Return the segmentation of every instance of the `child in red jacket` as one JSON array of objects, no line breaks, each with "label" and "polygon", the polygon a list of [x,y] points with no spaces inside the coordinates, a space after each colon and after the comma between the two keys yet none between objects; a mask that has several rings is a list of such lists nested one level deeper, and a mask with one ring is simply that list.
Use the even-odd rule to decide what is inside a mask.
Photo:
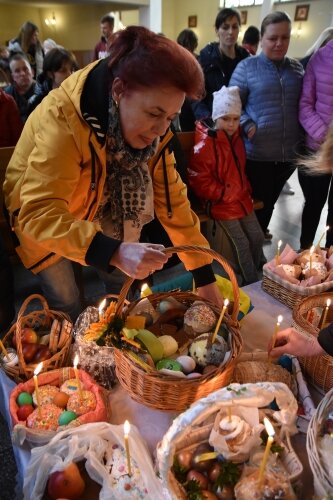
[{"label": "child in red jacket", "polygon": [[189,164],[188,175],[189,183],[194,192],[204,203],[210,207],[210,215],[222,229],[230,241],[235,254],[235,260],[240,265],[238,270],[242,274],[245,285],[259,280],[261,267],[265,260],[263,254],[262,248],[264,236],[254,211],[250,185],[245,173],[246,154],[239,126],[242,107],[238,87],[223,87],[213,94],[213,103],[212,118],[215,123],[214,128],[210,128],[203,122],[196,122],[195,144]]}]

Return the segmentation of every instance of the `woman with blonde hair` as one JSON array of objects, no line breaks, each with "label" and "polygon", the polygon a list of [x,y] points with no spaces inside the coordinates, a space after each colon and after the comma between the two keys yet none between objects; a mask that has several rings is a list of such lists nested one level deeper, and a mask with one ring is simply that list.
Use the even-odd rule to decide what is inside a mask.
[{"label": "woman with blonde hair", "polygon": [[323,47],[332,39],[333,39],[333,27],[327,27],[319,36],[314,43],[307,51],[304,58],[300,59],[300,61],[304,68],[305,69],[312,55],[318,50]]},{"label": "woman with blonde hair", "polygon": [[37,26],[31,22],[29,20],[23,24],[17,37],[9,42],[9,48],[11,56],[17,53],[21,53],[25,54],[28,60],[33,71],[34,79],[42,72],[43,68],[43,64],[44,54],[43,49],[38,37],[39,35],[39,31]]}]

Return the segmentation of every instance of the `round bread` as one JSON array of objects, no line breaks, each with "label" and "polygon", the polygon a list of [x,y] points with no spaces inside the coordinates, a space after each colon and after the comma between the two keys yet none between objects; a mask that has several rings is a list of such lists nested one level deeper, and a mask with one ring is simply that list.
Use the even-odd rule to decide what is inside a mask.
[{"label": "round bread", "polygon": [[189,354],[199,366],[204,367],[208,365],[213,365],[217,366],[221,364],[224,359],[225,355],[228,350],[228,345],[226,341],[221,336],[217,336],[215,340],[214,344],[211,344],[212,333],[204,333],[197,337],[192,343],[189,349]]},{"label": "round bread", "polygon": [[35,429],[44,430],[57,430],[58,426],[59,426],[58,421],[59,417],[63,410],[53,404],[40,405],[40,409],[36,408],[27,418],[27,427]]},{"label": "round bread", "polygon": [[309,278],[312,276],[320,276],[320,279],[323,281],[326,277],[328,273],[326,266],[323,263],[319,262],[312,262],[310,271],[310,263],[308,262],[305,266],[304,268],[304,272],[305,278]]},{"label": "round bread", "polygon": [[277,266],[276,269],[282,269],[286,275],[294,278],[298,279],[302,271],[302,269],[300,265],[295,265],[281,264]]},{"label": "round bread", "polygon": [[[59,388],[55,386],[48,384],[44,384],[46,385],[41,385],[38,387],[39,401],[40,405],[43,406],[47,404],[52,403],[55,395],[59,392]],[[34,404],[37,405],[37,401],[36,392],[35,390],[32,396]]]},{"label": "round bread", "polygon": [[297,393],[296,383],[294,378],[288,370],[279,365],[273,363],[262,361],[244,361],[237,364],[234,370],[233,377],[233,381],[241,384],[246,383],[267,382],[280,382],[285,383],[294,394]]},{"label": "round bread", "polygon": [[214,312],[209,306],[204,303],[199,301],[195,301],[189,309],[185,312],[184,319],[184,328],[187,333],[191,334],[195,334],[209,332],[212,330],[217,321],[216,316]]},{"label": "round bread", "polygon": [[[299,254],[296,260],[296,263],[301,265],[302,267],[306,265],[310,260],[310,249],[306,249],[308,250],[305,250]],[[326,259],[324,256],[317,253],[313,253],[311,258],[312,262],[318,262],[325,263]]]},{"label": "round bread", "polygon": [[96,406],[96,398],[94,394],[90,391],[83,390],[81,395],[77,392],[71,395],[68,401],[67,406],[67,410],[72,411],[79,416],[89,412],[95,410]]}]

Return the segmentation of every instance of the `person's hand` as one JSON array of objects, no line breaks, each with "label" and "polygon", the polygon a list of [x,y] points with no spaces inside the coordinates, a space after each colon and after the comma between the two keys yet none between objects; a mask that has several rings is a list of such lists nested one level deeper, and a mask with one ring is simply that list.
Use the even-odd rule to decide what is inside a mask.
[{"label": "person's hand", "polygon": [[321,347],[316,338],[311,336],[306,336],[297,332],[294,328],[289,328],[279,331],[276,336],[275,346],[272,350],[272,338],[268,346],[268,352],[270,357],[279,357],[284,354],[291,354],[291,355],[308,357],[323,354],[325,351]]},{"label": "person's hand", "polygon": [[212,302],[218,307],[222,309],[223,305],[223,297],[222,297],[216,282],[213,282],[213,283],[200,287],[197,290],[197,295],[208,300]]},{"label": "person's hand", "polygon": [[254,125],[252,125],[248,131],[247,133],[247,137],[250,141],[252,139],[256,132],[256,126]]},{"label": "person's hand", "polygon": [[127,243],[123,242],[114,253],[109,264],[115,266],[123,272],[132,278],[141,280],[145,278],[150,274],[157,270],[160,270],[168,260],[169,256],[162,251],[166,248],[163,245],[146,243]]}]

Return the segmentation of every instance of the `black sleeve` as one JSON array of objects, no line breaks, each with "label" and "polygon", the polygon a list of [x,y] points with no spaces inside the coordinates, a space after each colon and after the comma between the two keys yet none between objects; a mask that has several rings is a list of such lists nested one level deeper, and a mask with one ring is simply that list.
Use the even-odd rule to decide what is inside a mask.
[{"label": "black sleeve", "polygon": [[98,232],[93,239],[87,251],[86,255],[85,260],[87,264],[95,267],[103,271],[110,272],[115,268],[109,264],[109,262],[113,254],[122,242],[122,241],[114,239],[110,237],[106,236],[101,232]]},{"label": "black sleeve", "polygon": [[325,328],[320,331],[318,337],[318,341],[320,345],[329,355],[333,356],[333,323],[332,323],[327,327]]},{"label": "black sleeve", "polygon": [[196,269],[191,270],[191,272],[193,276],[195,284],[197,288],[210,284],[216,281],[212,267],[210,264],[202,266]]}]

